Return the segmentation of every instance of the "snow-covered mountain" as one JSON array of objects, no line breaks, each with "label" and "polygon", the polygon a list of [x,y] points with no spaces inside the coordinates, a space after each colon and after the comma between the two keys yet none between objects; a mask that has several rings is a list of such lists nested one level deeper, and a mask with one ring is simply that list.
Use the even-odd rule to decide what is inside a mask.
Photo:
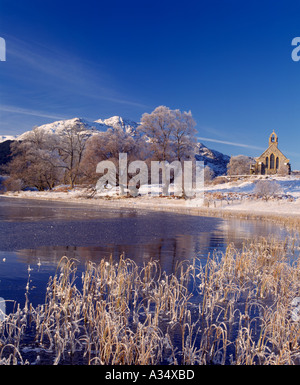
[{"label": "snow-covered mountain", "polygon": [[[131,120],[125,119],[119,116],[114,116],[107,119],[99,119],[93,122],[91,122],[81,118],[76,118],[65,120],[56,121],[52,123],[39,126],[35,128],[37,130],[47,135],[55,134],[60,136],[65,130],[77,128],[84,133],[91,135],[98,134],[102,132],[106,132],[108,129],[117,130],[121,130],[135,137],[137,132],[138,123]],[[196,159],[200,161],[204,161],[204,164],[210,167],[216,176],[224,174],[227,172],[227,165],[230,159],[230,157],[219,152],[208,148],[201,143],[197,143],[197,152],[195,155]],[[0,136],[0,143],[9,140],[25,140],[31,131],[28,131],[18,136]]]},{"label": "snow-covered mountain", "polygon": [[0,143],[4,142],[8,140],[17,140],[15,139],[19,136],[15,135],[16,136],[12,135],[0,135]]},{"label": "snow-covered mountain", "polygon": [[112,117],[107,119],[101,120],[103,119],[96,120],[95,123],[98,123],[114,129],[124,130],[123,131],[132,135],[134,135],[139,124],[133,121],[126,119],[121,118],[123,117],[118,116],[114,116]]},{"label": "snow-covered mountain", "polygon": [[195,156],[196,160],[200,161],[204,161],[204,165],[205,165],[209,166],[216,176],[223,175],[227,173],[227,166],[230,160],[230,156],[226,155],[215,150],[210,149],[201,143],[198,143],[197,146],[198,150],[198,154],[195,154]]},{"label": "snow-covered mountain", "polygon": [[[77,128],[84,133],[87,133],[91,135],[96,134],[100,132],[105,132],[109,129],[116,130],[122,130],[127,133],[134,135],[139,124],[133,121],[126,120],[121,117],[117,116],[112,117],[104,120],[100,119],[93,122],[90,122],[84,119],[80,118],[76,118],[65,120],[56,121],[52,123],[39,126],[35,128],[37,130],[47,135],[55,134],[59,135],[63,133],[65,130]],[[31,131],[27,131],[16,138],[19,140],[24,140],[28,136]]]},{"label": "snow-covered mountain", "polygon": [[[88,122],[87,120],[80,118],[74,118],[72,119],[56,121],[52,123],[39,126],[34,129],[38,130],[38,131],[47,135],[55,134],[60,135],[66,130],[71,129],[77,128],[83,132],[88,132],[91,134],[96,133],[103,132],[107,130],[107,126],[106,125],[94,122]],[[32,131],[28,131],[18,136],[17,140],[25,140]]]}]

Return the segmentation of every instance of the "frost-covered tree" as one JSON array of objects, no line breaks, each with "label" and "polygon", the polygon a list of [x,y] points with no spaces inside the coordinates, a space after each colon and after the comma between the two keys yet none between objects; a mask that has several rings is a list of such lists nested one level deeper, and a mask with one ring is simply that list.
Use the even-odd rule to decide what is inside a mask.
[{"label": "frost-covered tree", "polygon": [[209,183],[213,180],[214,176],[214,172],[213,171],[210,167],[206,165],[204,169],[204,181],[205,183]]},{"label": "frost-covered tree", "polygon": [[[151,153],[151,159],[157,161],[161,162],[163,189],[163,194],[168,194],[170,180],[169,175],[170,175],[169,164],[174,161],[182,162],[185,160],[191,159],[193,154],[195,153],[196,137],[195,122],[192,116],[191,112],[182,112],[179,110],[171,110],[170,108],[163,106],[159,106],[150,114],[146,113],[142,115],[141,124],[138,128],[138,131],[144,134],[147,139]],[[173,175],[174,179],[177,175]]]},{"label": "frost-covered tree", "polygon": [[78,124],[69,127],[65,127],[59,134],[46,132],[37,127],[27,134],[25,139],[20,142],[13,145],[12,150],[13,159],[8,166],[7,170],[12,178],[21,178],[24,182],[24,186],[34,186],[41,190],[47,188],[52,188],[59,182],[69,183],[72,189],[79,177],[80,170],[80,166],[89,134]]},{"label": "frost-covered tree", "polygon": [[173,112],[175,116],[175,120],[174,131],[171,138],[174,142],[176,160],[180,161],[190,159],[194,157],[196,146],[196,131],[195,126],[196,124],[192,116],[191,111],[187,112],[182,112],[178,109]]},{"label": "frost-covered tree", "polygon": [[239,156],[232,156],[227,166],[227,175],[249,175],[250,173],[250,166],[255,163],[254,159],[250,157],[242,155],[237,155]]},{"label": "frost-covered tree", "polygon": [[174,144],[173,146],[172,136],[175,131],[175,126],[176,118],[174,112],[168,108],[164,106],[158,106],[151,114],[144,113],[141,120],[141,124],[138,128],[138,130],[147,136],[153,156],[153,159],[160,161],[171,161],[175,158]]},{"label": "frost-covered tree", "polygon": [[63,162],[63,167],[65,170],[65,175],[67,183],[69,183],[72,189],[74,187],[76,182],[79,177],[80,171],[80,167],[87,140],[90,136],[78,123],[78,125],[67,127],[59,135],[53,135],[55,142],[54,148],[60,156]]},{"label": "frost-covered tree", "polygon": [[194,151],[196,143],[196,137],[195,122],[190,111],[188,112],[182,112],[179,110],[172,110],[164,106],[159,106],[150,114],[146,113],[142,115],[141,124],[137,130],[147,136],[153,155],[153,159],[160,161],[187,160]]},{"label": "frost-covered tree", "polygon": [[50,137],[36,128],[27,135],[26,139],[21,142],[16,142],[11,145],[12,153],[12,161],[5,167],[5,171],[10,175],[10,180],[18,180],[23,187],[36,187],[38,190],[51,189],[61,180],[63,172],[63,163],[57,151],[54,147],[54,143]]},{"label": "frost-covered tree", "polygon": [[280,185],[276,182],[271,180],[258,180],[255,185],[254,192],[259,196],[265,199],[266,201],[271,197],[275,195],[280,193],[281,191]]},{"label": "frost-covered tree", "polygon": [[281,176],[285,176],[289,175],[290,170],[288,165],[283,163],[284,162],[281,162],[277,171],[277,174]]},{"label": "frost-covered tree", "polygon": [[[95,186],[100,176],[96,171],[96,167],[99,162],[107,160],[111,161],[115,166],[117,176],[112,176],[120,187],[122,193],[128,184],[124,185],[121,181],[120,175],[123,171],[118,169],[119,163],[119,154],[126,154],[127,164],[137,159],[144,160],[147,156],[147,143],[141,138],[134,139],[131,135],[121,130],[116,130],[108,129],[107,131],[93,136],[88,139],[86,147],[80,168],[81,178],[82,182],[90,186]],[[129,174],[126,178],[122,178],[129,180]]]}]

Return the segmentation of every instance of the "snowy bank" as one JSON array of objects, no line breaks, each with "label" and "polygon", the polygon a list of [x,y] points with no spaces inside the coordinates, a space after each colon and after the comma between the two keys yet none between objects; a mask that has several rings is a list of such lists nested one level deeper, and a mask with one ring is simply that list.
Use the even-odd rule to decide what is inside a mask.
[{"label": "snowy bank", "polygon": [[[238,181],[234,181],[215,185],[207,185],[204,189],[204,202],[198,201],[192,199],[186,200],[172,195],[167,197],[158,196],[152,196],[148,193],[150,190],[150,186],[142,186],[139,197],[123,197],[119,196],[117,188],[92,195],[90,192],[83,188],[78,187],[71,190],[66,186],[60,186],[51,191],[31,191],[7,192],[2,196],[29,199],[33,199],[52,200],[66,202],[76,202],[80,204],[91,204],[107,208],[117,208],[124,209],[129,208],[152,210],[168,211],[198,215],[228,216],[243,215],[246,217],[265,217],[270,216],[275,217],[300,218],[300,179],[291,176],[289,177],[279,177],[269,178],[269,180],[274,180],[279,186],[279,192],[267,200],[256,195],[254,190],[258,179],[251,179]],[[158,195],[161,190],[160,186],[156,186]]]}]

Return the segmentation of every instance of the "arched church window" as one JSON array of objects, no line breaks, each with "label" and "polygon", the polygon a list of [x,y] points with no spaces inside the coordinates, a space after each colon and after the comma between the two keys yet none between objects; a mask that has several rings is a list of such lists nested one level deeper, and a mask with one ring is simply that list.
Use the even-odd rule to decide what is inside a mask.
[{"label": "arched church window", "polygon": [[274,159],[275,161],[274,157],[275,159],[273,152],[270,157],[270,169],[274,169]]},{"label": "arched church window", "polygon": [[277,156],[276,161],[276,169],[280,168],[279,167],[279,159]]},{"label": "arched church window", "polygon": [[270,167],[269,166],[269,159],[270,158],[266,157],[266,168]]}]

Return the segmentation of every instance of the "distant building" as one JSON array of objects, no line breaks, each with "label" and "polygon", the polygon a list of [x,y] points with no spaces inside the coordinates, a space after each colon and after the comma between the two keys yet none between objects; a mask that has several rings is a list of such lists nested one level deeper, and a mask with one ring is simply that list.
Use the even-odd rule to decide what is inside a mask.
[{"label": "distant building", "polygon": [[260,157],[256,158],[256,164],[251,166],[251,174],[262,175],[273,175],[278,173],[286,175],[291,173],[291,166],[288,159],[285,156],[278,148],[278,137],[274,131],[273,131],[269,138],[269,146],[263,153]]}]

